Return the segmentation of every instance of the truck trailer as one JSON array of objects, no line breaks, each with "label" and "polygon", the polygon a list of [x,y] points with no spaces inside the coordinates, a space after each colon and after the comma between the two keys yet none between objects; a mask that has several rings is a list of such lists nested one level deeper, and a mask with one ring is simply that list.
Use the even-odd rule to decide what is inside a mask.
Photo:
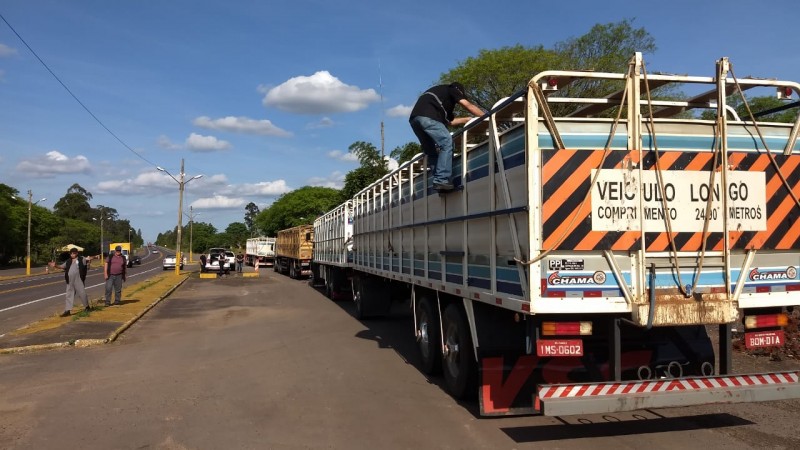
[{"label": "truck trailer", "polygon": [[314,231],[312,225],[302,225],[279,231],[276,240],[276,253],[274,271],[288,275],[292,278],[306,277],[311,275],[311,262],[313,247],[313,239]]},{"label": "truck trailer", "polygon": [[275,258],[275,245],[276,239],[273,237],[265,237],[261,237],[251,238],[246,240],[245,264],[255,267],[257,263],[259,267],[273,267]]},{"label": "truck trailer", "polygon": [[353,202],[349,200],[332,210],[317,218],[314,223],[314,239],[312,269],[314,283],[322,283],[326,296],[334,300],[351,295],[352,255],[353,215]]},{"label": "truck trailer", "polygon": [[[733,326],[742,331],[747,348],[783,345],[790,311],[800,305],[800,146],[796,145],[800,122],[785,124],[740,117],[727,104],[728,96],[759,88],[789,100],[800,92],[799,83],[769,79],[736,79],[726,57],[717,61],[715,76],[648,74],[640,53],[635,54],[626,73],[552,70],[538,73],[523,90],[495,104],[489,112],[454,133],[454,192],[437,193],[421,153],[314,222],[318,239],[314,262],[330,291],[344,289],[342,281],[349,279],[357,318],[387,314],[395,300],[410,306],[422,372],[443,373],[446,389],[456,398],[477,396],[482,415],[538,414],[559,415],[615,412],[658,407],[800,398],[799,371],[738,375],[732,369]],[[688,99],[653,100],[652,89],[669,85],[686,92]],[[609,95],[585,97],[586,86],[610,86]]]}]

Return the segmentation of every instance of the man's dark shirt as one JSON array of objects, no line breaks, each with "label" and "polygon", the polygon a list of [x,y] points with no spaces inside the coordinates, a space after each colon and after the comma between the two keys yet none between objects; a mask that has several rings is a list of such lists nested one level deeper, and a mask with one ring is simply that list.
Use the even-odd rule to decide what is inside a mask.
[{"label": "man's dark shirt", "polygon": [[429,89],[419,97],[410,115],[410,118],[421,116],[430,118],[438,121],[448,126],[453,119],[453,111],[457,103],[462,99],[467,98],[457,89],[449,85],[437,85]]}]

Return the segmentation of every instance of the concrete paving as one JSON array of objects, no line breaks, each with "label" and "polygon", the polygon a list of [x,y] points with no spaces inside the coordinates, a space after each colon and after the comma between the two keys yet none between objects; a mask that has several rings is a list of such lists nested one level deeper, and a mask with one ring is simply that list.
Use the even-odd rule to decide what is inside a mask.
[{"label": "concrete paving", "polygon": [[[49,316],[0,337],[0,354],[33,351],[59,347],[96,345],[112,342],[123,332],[152,308],[178,288],[189,278],[198,278],[199,271],[183,271],[177,276],[172,270],[165,272],[124,288],[122,304],[118,306],[104,307],[102,298],[90,298],[91,311],[84,311],[82,305],[77,305],[68,317]],[[246,268],[242,274],[232,273],[218,278],[247,278],[258,277],[259,273],[251,268]],[[25,277],[25,268],[3,271],[3,279]],[[204,280],[211,288],[217,276]],[[45,272],[32,270],[32,277]]]}]

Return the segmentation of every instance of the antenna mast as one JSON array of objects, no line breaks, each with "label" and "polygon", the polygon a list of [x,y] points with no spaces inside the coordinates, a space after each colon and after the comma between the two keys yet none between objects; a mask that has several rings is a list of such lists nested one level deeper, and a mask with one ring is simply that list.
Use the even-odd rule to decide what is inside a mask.
[{"label": "antenna mast", "polygon": [[381,120],[380,124],[381,140],[381,160],[383,161],[385,157],[384,144],[384,122],[383,118],[384,114],[384,105],[382,89],[382,79],[381,74],[380,59],[379,61],[379,87],[381,103]]}]

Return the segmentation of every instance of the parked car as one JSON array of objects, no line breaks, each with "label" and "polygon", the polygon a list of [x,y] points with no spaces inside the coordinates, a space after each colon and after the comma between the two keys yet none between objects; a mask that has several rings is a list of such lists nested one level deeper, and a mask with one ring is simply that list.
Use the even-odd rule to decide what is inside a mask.
[{"label": "parked car", "polygon": [[232,268],[228,262],[224,252],[222,253],[215,252],[208,255],[204,269],[205,272],[212,272],[220,274],[228,274]]},{"label": "parked car", "polygon": [[[163,260],[163,265],[162,263],[163,270],[174,269],[176,265],[176,255],[167,255]],[[186,261],[185,256],[180,263],[180,269],[183,269]]]}]

